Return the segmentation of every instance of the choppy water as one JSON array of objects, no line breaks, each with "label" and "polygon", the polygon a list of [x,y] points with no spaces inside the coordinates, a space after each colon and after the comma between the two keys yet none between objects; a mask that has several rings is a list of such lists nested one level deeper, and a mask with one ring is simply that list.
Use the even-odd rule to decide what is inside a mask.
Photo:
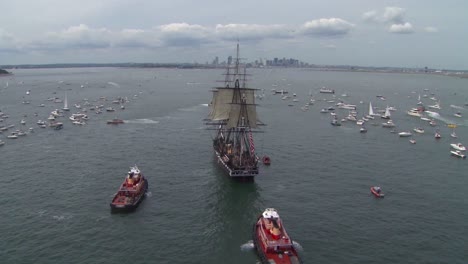
[{"label": "choppy water", "polygon": [[[251,184],[232,182],[215,164],[211,149],[211,131],[206,130],[202,120],[208,112],[209,90],[221,76],[219,70],[140,69],[86,68],[75,69],[16,70],[14,76],[0,78],[0,109],[11,116],[2,123],[15,124],[18,130],[22,117],[36,132],[15,140],[7,139],[5,131],[0,137],[6,144],[0,148],[1,187],[0,248],[0,263],[254,263],[258,261],[253,251],[248,250],[252,226],[258,214],[266,207],[278,208],[290,236],[303,247],[302,256],[306,263],[363,263],[371,260],[386,263],[465,263],[468,259],[468,200],[465,194],[468,190],[467,161],[449,156],[450,131],[445,123],[457,123],[458,140],[468,146],[468,112],[464,106],[468,99],[468,80],[440,76],[363,73],[319,72],[300,70],[253,70],[251,85],[265,90],[265,98],[259,101],[259,117],[267,124],[262,133],[254,134],[258,155],[268,154],[272,159],[271,167],[261,167],[261,175]],[[379,126],[368,125],[368,133],[360,134],[356,124],[346,123],[341,127],[330,126],[330,115],[319,113],[331,96],[317,93],[321,85],[336,89],[338,97],[347,92],[346,102],[357,104],[361,112],[367,112],[369,100],[382,109],[388,104],[398,108],[391,115],[399,131],[423,126],[427,133],[415,136],[416,146]],[[130,101],[124,110],[98,115],[91,113],[87,126],[75,126],[66,120],[64,129],[57,131],[35,126],[36,119],[46,119],[51,110],[63,106],[45,100],[50,97],[63,97],[66,90],[70,106],[86,98],[92,101],[104,96],[110,100],[118,96],[128,97]],[[136,212],[126,215],[110,215],[109,203],[129,167],[136,163],[149,180],[149,195]],[[443,138],[437,142],[433,136],[435,129],[404,112],[415,105],[418,93],[430,95],[423,101],[432,104],[430,92],[440,99],[442,108],[436,117]],[[292,107],[278,95],[271,95],[270,88],[287,89],[301,100]],[[370,185],[381,185],[387,196],[379,201],[368,194]],[[311,90],[317,101],[307,112],[300,111]],[[104,122],[115,117],[126,120],[126,124],[112,127]],[[462,112],[463,118],[453,117],[454,112]],[[383,95],[388,99],[382,102],[375,95]]]}]

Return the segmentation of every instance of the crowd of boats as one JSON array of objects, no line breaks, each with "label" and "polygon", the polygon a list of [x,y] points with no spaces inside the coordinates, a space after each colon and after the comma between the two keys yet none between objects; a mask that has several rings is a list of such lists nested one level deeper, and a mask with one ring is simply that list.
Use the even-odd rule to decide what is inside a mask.
[{"label": "crowd of boats", "polygon": [[[334,105],[321,109],[320,113],[331,113],[332,119],[330,122],[332,126],[340,126],[344,123],[354,123],[358,125],[360,133],[366,133],[367,131],[366,125],[370,124],[373,126],[381,126],[385,128],[391,128],[390,132],[396,134],[400,137],[410,137],[409,142],[412,144],[416,144],[416,139],[412,136],[415,134],[425,134],[426,130],[421,126],[417,126],[410,130],[397,132],[395,129],[396,125],[392,119],[392,112],[398,110],[394,107],[388,105],[385,110],[375,111],[372,105],[372,102],[369,102],[368,112],[360,117],[358,117],[357,106],[350,104],[345,104],[342,100]],[[427,124],[435,129],[434,137],[437,141],[443,137],[438,127],[438,125],[435,119],[429,117],[440,115],[436,112],[427,110],[421,102],[419,97],[418,102],[418,107],[412,108],[405,113],[409,116],[416,117],[423,121],[427,122]],[[466,150],[462,143],[450,143],[450,154],[455,157],[466,158],[465,152]],[[339,109],[347,109],[349,114],[340,120],[335,111],[335,107]],[[448,127],[452,129],[450,136],[453,139],[457,139],[458,137],[455,131],[457,124],[448,124]],[[440,101],[435,104],[428,107],[432,109],[440,109]],[[461,117],[461,112],[456,112],[453,116]],[[387,120],[379,123],[376,118]],[[334,100],[326,100],[330,103],[334,102]],[[312,98],[310,102],[316,102]]]},{"label": "crowd of boats", "polygon": [[[46,118],[40,118],[38,113],[36,112],[32,113],[33,116],[39,118],[36,123],[37,127],[42,128],[50,128],[58,131],[64,127],[64,120],[67,119],[74,125],[82,126],[87,124],[87,121],[90,119],[89,114],[100,114],[104,112],[114,113],[118,109],[125,110],[125,105],[131,101],[126,97],[118,97],[112,100],[111,105],[105,106],[108,102],[107,97],[101,97],[92,102],[87,99],[83,99],[82,102],[77,103],[71,108],[69,108],[67,95],[66,93],[63,100],[57,97],[48,98],[46,101],[50,101],[54,103],[63,103],[63,107],[61,109],[57,108],[50,112]],[[16,124],[8,122],[10,119],[10,115],[0,110],[0,134],[5,134],[7,139],[17,139],[19,138],[35,132],[35,128],[32,125],[28,128],[26,120],[31,114],[23,114],[23,118],[19,122],[20,127],[16,129]],[[115,118],[105,121],[109,124],[116,124],[114,125],[125,123],[122,119]],[[0,146],[5,145],[5,141],[0,139]],[[37,107],[45,107],[45,103],[41,103]],[[30,100],[23,100],[23,105],[26,101],[28,105]],[[26,95],[30,94],[32,90],[27,90]],[[76,111],[75,113],[71,113],[73,107]],[[118,107],[111,106],[113,105],[118,105]]]}]

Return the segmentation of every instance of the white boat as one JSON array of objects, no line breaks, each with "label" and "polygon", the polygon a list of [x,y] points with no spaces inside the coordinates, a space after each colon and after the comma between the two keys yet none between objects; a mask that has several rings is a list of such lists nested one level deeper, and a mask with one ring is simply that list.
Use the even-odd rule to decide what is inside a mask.
[{"label": "white boat", "polygon": [[401,137],[408,137],[412,136],[412,133],[410,132],[401,132],[397,134]]},{"label": "white boat", "polygon": [[458,112],[453,115],[456,117],[457,117],[461,118],[462,116],[460,112]]},{"label": "white boat", "polygon": [[70,107],[69,109],[68,104],[67,94],[65,94],[64,103],[64,107],[61,109],[65,111],[70,111]]},{"label": "white boat", "polygon": [[440,110],[441,109],[440,104],[440,102],[437,103],[433,105],[427,106],[430,108],[435,109],[439,109]]},{"label": "white boat", "polygon": [[435,126],[438,124],[433,120],[432,119],[429,123],[430,126]]},{"label": "white boat", "polygon": [[413,131],[417,133],[423,134],[425,132],[423,128],[417,127],[419,128],[414,128]]},{"label": "white boat", "polygon": [[450,153],[451,151],[451,155],[461,158],[465,159],[466,157],[467,156],[460,151],[458,150],[451,150]]},{"label": "white boat", "polygon": [[457,136],[455,132],[453,132],[450,134],[452,138],[457,138]]},{"label": "white boat", "polygon": [[365,122],[361,119],[360,119],[356,121],[356,124],[362,126],[364,123]]},{"label": "white boat", "polygon": [[26,125],[26,123],[24,119],[23,119],[19,122],[23,125]]},{"label": "white boat", "polygon": [[437,131],[435,133],[435,137],[436,139],[440,139],[441,138],[441,134]]},{"label": "white boat", "polygon": [[324,88],[325,87],[321,88],[319,92],[322,93],[329,93],[333,94],[336,92],[332,89]]},{"label": "white boat", "polygon": [[6,143],[4,141],[0,140],[0,146],[2,146]]},{"label": "white boat", "polygon": [[55,116],[51,114],[50,116],[49,114],[48,120],[55,120]]},{"label": "white boat", "polygon": [[321,109],[320,113],[328,113],[329,112],[328,109],[324,108],[322,109]]},{"label": "white boat", "polygon": [[7,138],[12,139],[17,139],[18,137],[18,136],[14,131],[13,133],[7,136]]},{"label": "white boat", "polygon": [[366,133],[367,131],[368,130],[364,127],[361,127],[360,129],[360,133]]},{"label": "white boat", "polygon": [[106,108],[107,113],[108,112],[112,112],[116,110],[115,109],[111,107],[110,107]]},{"label": "white boat", "polygon": [[466,147],[464,146],[460,143],[453,143],[449,145],[456,150],[461,151],[466,151]]},{"label": "white boat", "polygon": [[415,139],[411,139],[408,141],[412,144],[416,144],[416,140]]},{"label": "white boat", "polygon": [[395,127],[395,125],[391,119],[389,120],[385,123],[382,123],[382,127],[389,127],[387,128]]},{"label": "white boat", "polygon": [[408,111],[407,110],[407,114],[411,116],[420,117],[421,117],[421,116],[420,112],[416,109],[412,109]]},{"label": "white boat", "polygon": [[421,117],[420,119],[424,121],[430,122],[432,120],[426,117]]}]

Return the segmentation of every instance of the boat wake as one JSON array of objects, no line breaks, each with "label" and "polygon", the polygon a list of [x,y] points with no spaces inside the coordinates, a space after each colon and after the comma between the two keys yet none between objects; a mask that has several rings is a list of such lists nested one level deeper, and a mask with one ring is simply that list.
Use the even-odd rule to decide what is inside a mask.
[{"label": "boat wake", "polygon": [[146,192],[145,195],[147,197],[151,197],[152,196],[152,192]]},{"label": "boat wake", "polygon": [[455,124],[456,122],[447,118],[442,117],[439,113],[430,111],[425,111],[429,116],[433,118],[443,122],[447,124]]},{"label": "boat wake", "polygon": [[243,244],[240,246],[242,252],[243,251],[250,251],[254,249],[255,247],[253,241],[254,240],[249,240],[247,243]]},{"label": "boat wake", "polygon": [[120,87],[120,85],[116,83],[112,82],[107,82],[107,84],[117,87]]},{"label": "boat wake", "polygon": [[456,109],[465,110],[465,108],[460,106],[452,105],[449,106]]},{"label": "boat wake", "polygon": [[157,124],[160,122],[158,121],[157,121],[149,119],[137,119],[133,120],[127,120],[123,121],[126,123],[137,124]]},{"label": "boat wake", "polygon": [[297,242],[296,241],[292,241],[293,243],[293,247],[298,251],[303,251],[303,247]]},{"label": "boat wake", "polygon": [[202,104],[194,106],[190,107],[177,109],[180,111],[190,112],[195,111],[198,107],[203,106],[208,106],[208,104]]}]

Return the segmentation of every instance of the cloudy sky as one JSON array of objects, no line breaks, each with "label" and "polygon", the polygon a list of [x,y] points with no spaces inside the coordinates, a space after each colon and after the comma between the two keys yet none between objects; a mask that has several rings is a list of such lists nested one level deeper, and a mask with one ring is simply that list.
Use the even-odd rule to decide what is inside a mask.
[{"label": "cloudy sky", "polygon": [[279,57],[295,58],[307,62],[317,64],[411,67],[423,67],[468,70],[468,0],[392,0],[243,0],[231,1],[209,0],[37,0],[0,0],[0,64],[23,64],[100,62],[196,62],[203,63],[219,56],[221,60],[234,53],[237,40],[241,43],[241,56],[249,61]]}]

